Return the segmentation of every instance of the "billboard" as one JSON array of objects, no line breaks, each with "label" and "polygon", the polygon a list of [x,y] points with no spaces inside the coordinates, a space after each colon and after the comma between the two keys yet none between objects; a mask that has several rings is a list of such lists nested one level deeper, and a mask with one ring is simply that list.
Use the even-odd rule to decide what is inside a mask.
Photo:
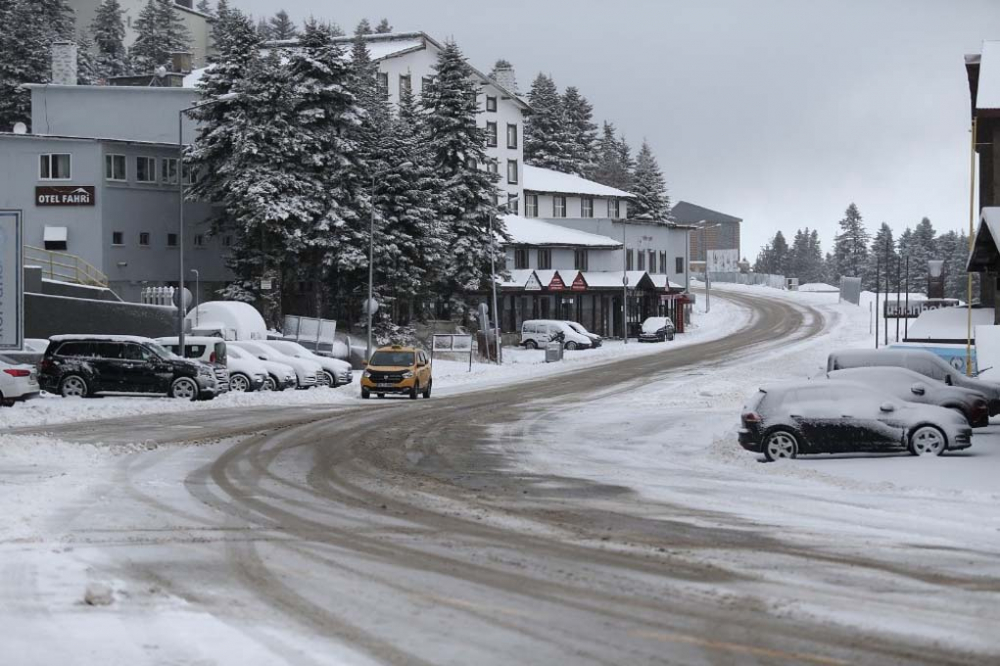
[{"label": "billboard", "polygon": [[933,299],[913,300],[907,304],[904,300],[895,300],[891,298],[883,303],[884,319],[917,319],[924,311],[946,308],[958,307],[961,302],[957,299],[937,298]]},{"label": "billboard", "polygon": [[21,234],[21,211],[0,211],[0,350],[18,350],[22,348],[23,340],[23,266]]},{"label": "billboard", "polygon": [[730,273],[736,273],[740,272],[739,264],[739,250],[734,249],[730,250],[707,250],[707,268],[708,272],[717,273],[729,272]]}]

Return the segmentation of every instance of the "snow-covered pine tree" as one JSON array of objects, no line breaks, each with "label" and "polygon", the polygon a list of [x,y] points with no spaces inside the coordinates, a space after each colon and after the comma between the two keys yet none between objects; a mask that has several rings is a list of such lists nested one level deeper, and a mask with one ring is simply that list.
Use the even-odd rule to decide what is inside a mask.
[{"label": "snow-covered pine tree", "polygon": [[669,219],[670,211],[670,201],[666,187],[666,183],[661,170],[648,142],[644,140],[636,162],[633,179],[632,193],[636,196],[628,205],[628,218],[659,222],[664,222]]},{"label": "snow-covered pine tree", "polygon": [[[473,73],[457,44],[450,40],[439,54],[435,69],[435,85],[424,98],[428,131],[427,147],[445,187],[437,200],[438,218],[443,224],[443,237],[449,246],[443,294],[458,302],[470,286],[478,287],[490,271],[491,223],[498,234],[505,234],[502,219],[497,216],[496,197],[497,176],[482,168],[488,158],[485,152],[485,132],[477,126],[479,85],[473,81]],[[499,243],[495,255],[500,258]]]},{"label": "snow-covered pine tree", "polygon": [[172,0],[148,0],[146,5],[140,12],[134,24],[137,35],[130,51],[131,68],[138,73],[148,74],[153,72],[158,66],[170,64],[172,53],[190,51],[190,35]]},{"label": "snow-covered pine tree", "polygon": [[370,23],[367,18],[363,18],[356,27],[354,32],[355,36],[361,36],[373,34],[373,30]]},{"label": "snow-covered pine tree", "polygon": [[603,133],[598,145],[598,157],[597,162],[590,176],[595,181],[608,186],[627,191],[631,185],[631,177],[628,164],[622,161],[621,147],[617,135],[617,131],[614,125],[605,121],[603,125]]},{"label": "snow-covered pine tree", "polygon": [[929,218],[925,217],[914,227],[912,242],[908,251],[909,261],[910,268],[909,272],[910,284],[920,291],[926,292],[929,269],[928,261],[936,259],[945,259],[938,253],[936,233]]},{"label": "snow-covered pine tree", "polygon": [[[892,266],[894,271],[898,257],[892,229],[887,223],[883,222],[873,238],[871,244],[862,273],[862,289],[873,291],[885,288],[886,265]],[[893,273],[893,282],[896,277]]]},{"label": "snow-covered pine tree", "polygon": [[864,225],[862,217],[856,205],[852,202],[845,211],[845,217],[838,223],[842,232],[835,237],[834,253],[837,273],[834,277],[838,280],[841,276],[861,277],[865,266],[870,236]]},{"label": "snow-covered pine tree", "polygon": [[124,43],[125,37],[125,26],[122,8],[118,0],[104,0],[98,7],[90,27],[96,47],[96,53],[94,63],[97,78],[106,80],[112,77],[123,76],[128,73],[128,54]]},{"label": "snow-covered pine tree", "polygon": [[772,253],[773,258],[770,273],[784,276],[790,251],[786,240],[782,232],[779,229],[776,233],[771,243]]},{"label": "snow-covered pine tree", "polygon": [[299,34],[298,28],[284,9],[280,9],[272,18],[268,19],[269,31],[269,39],[281,41],[291,40],[297,37]]},{"label": "snow-covered pine tree", "polygon": [[382,18],[379,24],[375,28],[375,34],[389,34],[393,32],[393,26],[389,22],[387,18]]},{"label": "snow-covered pine tree", "polygon": [[566,173],[576,173],[576,166],[574,162],[572,138],[567,123],[563,100],[553,80],[544,74],[539,74],[534,81],[528,94],[528,100],[531,110],[526,116],[524,124],[524,158],[526,163],[536,166]]},{"label": "snow-covered pine tree", "polygon": [[[916,247],[913,230],[908,227],[898,236],[897,243],[897,259],[902,257],[905,262],[905,257],[909,256],[910,269],[908,278],[900,289],[916,293],[923,293],[926,289],[926,285],[921,286],[915,275],[916,271],[917,259],[915,258],[919,251]],[[896,277],[893,272],[890,276],[889,289],[893,291],[896,287]],[[886,277],[883,274],[883,286]],[[895,265],[894,260],[892,264],[894,270]]]},{"label": "snow-covered pine tree", "polygon": [[268,21],[265,17],[260,17],[257,21],[256,29],[261,41],[266,42],[272,39],[271,27]]},{"label": "snow-covered pine tree", "polygon": [[95,48],[93,42],[89,36],[85,34],[81,34],[77,41],[77,85],[94,85],[98,84],[101,78],[96,65],[94,53]]},{"label": "snow-covered pine tree", "polygon": [[566,89],[562,98],[565,118],[571,141],[570,147],[571,157],[574,164],[574,173],[586,177],[593,172],[599,157],[596,150],[597,140],[597,127],[593,120],[593,108],[589,101],[582,95],[576,87],[571,86]]}]

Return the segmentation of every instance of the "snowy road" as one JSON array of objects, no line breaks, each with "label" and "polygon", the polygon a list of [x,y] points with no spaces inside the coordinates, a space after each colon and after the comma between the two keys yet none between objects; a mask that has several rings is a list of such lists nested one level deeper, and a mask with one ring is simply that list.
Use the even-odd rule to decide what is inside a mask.
[{"label": "snowy road", "polygon": [[[666,663],[913,664],[980,663],[1000,656],[992,631],[1000,622],[1000,556],[995,494],[957,498],[952,512],[936,495],[828,483],[815,460],[763,466],[738,450],[730,437],[743,391],[758,378],[808,370],[834,338],[836,311],[733,292],[726,298],[752,313],[743,329],[732,336],[523,383],[431,400],[263,411],[205,411],[49,428],[63,441],[158,442],[158,449],[109,458],[81,452],[68,486],[62,460],[5,470],[6,493],[21,492],[31,509],[0,545],[2,653],[4,664],[68,663],[389,664],[611,664]],[[80,603],[87,583],[107,583],[114,591],[114,604],[94,607]]]}]

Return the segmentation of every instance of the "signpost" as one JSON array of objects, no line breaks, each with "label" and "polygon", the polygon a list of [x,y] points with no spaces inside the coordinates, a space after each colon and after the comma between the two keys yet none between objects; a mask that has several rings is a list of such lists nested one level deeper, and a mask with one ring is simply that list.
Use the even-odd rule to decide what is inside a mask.
[{"label": "signpost", "polygon": [[431,359],[433,364],[435,352],[448,353],[468,354],[469,360],[469,373],[472,369],[473,355],[473,336],[470,334],[435,334],[432,339],[432,348]]},{"label": "signpost", "polygon": [[96,199],[96,188],[92,186],[36,186],[35,191],[35,202],[37,206],[43,207],[50,206],[67,207],[94,206]]},{"label": "signpost", "polygon": [[20,350],[23,345],[23,274],[22,235],[22,211],[0,210],[0,350]]}]

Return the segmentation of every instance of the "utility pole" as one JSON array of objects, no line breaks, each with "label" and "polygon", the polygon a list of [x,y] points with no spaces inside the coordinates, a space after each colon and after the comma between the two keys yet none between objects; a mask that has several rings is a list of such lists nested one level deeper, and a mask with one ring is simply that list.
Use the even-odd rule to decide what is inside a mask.
[{"label": "utility pole", "polygon": [[622,218],[623,232],[623,303],[622,310],[623,342],[627,346],[628,332],[627,328],[628,324],[627,318],[628,298],[628,277],[627,273],[628,269],[627,260],[628,255],[626,229],[627,231],[627,220]]},{"label": "utility pole", "polygon": [[373,317],[375,306],[373,295],[373,260],[375,208],[375,177],[373,174],[371,189],[370,229],[369,240],[369,268],[368,291],[368,299],[366,304],[366,308],[368,320],[366,363],[370,360],[372,355],[373,333]]}]

